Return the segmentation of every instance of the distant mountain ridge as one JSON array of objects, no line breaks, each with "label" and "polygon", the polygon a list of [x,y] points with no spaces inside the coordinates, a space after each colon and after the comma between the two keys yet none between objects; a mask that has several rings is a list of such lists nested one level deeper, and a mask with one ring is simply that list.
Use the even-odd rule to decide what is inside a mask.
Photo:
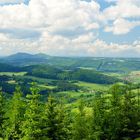
[{"label": "distant mountain ridge", "polygon": [[35,58],[44,58],[44,59],[49,57],[50,56],[42,53],[35,54],[23,53],[17,53],[12,55],[11,55],[7,57],[4,58],[9,59],[22,59]]},{"label": "distant mountain ridge", "polygon": [[50,56],[45,54],[39,53],[40,54],[35,54],[21,53],[17,53],[6,57],[1,58],[1,62],[2,62],[14,65],[27,65],[39,63],[45,63]]},{"label": "distant mountain ridge", "polygon": [[39,65],[49,65],[54,66],[59,68],[63,67],[65,69],[71,69],[80,68],[93,69],[98,71],[107,72],[116,72],[123,73],[131,71],[135,71],[140,70],[140,58],[112,58],[94,57],[64,57],[52,56],[45,54],[41,53],[37,54],[19,53],[12,55],[6,57],[0,58],[0,63],[6,63],[10,65],[18,66],[22,66]]}]

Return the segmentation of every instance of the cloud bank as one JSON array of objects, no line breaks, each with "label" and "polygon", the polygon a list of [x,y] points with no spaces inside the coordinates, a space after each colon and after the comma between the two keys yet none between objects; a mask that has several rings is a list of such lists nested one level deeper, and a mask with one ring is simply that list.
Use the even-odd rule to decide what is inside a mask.
[{"label": "cloud bank", "polygon": [[[56,55],[83,56],[138,56],[140,53],[140,36],[138,35],[136,39],[129,43],[120,42],[116,43],[111,42],[109,43],[101,38],[102,32],[110,34],[110,37],[122,36],[124,37],[134,29],[140,27],[140,7],[139,0],[105,0],[106,3],[110,3],[109,6],[103,9],[100,4],[98,0],[85,1],[77,0],[57,0],[30,0],[28,5],[22,1],[15,0],[11,1],[1,0],[0,4],[4,3],[0,7],[0,55],[6,55],[18,52],[24,52],[35,53],[42,52],[47,53],[52,55]],[[13,4],[4,4],[11,2]]]}]

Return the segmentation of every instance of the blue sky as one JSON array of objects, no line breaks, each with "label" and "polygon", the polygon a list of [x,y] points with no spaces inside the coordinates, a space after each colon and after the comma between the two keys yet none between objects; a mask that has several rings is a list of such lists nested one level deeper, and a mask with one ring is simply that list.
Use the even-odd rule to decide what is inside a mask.
[{"label": "blue sky", "polygon": [[18,52],[37,53],[44,53],[52,55],[67,56],[93,56],[134,57],[139,57],[140,53],[140,5],[139,0],[58,0],[17,0],[0,0],[0,56],[13,54]]},{"label": "blue sky", "polygon": [[1,0],[0,3],[1,6],[9,5],[13,4],[12,5],[23,3],[27,5],[29,4],[29,0]]}]

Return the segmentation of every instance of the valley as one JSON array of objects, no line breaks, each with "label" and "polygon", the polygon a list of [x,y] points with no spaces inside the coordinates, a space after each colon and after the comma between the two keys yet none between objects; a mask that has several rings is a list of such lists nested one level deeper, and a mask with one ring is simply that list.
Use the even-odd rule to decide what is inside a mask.
[{"label": "valley", "polygon": [[139,72],[140,68],[140,59],[138,58],[83,58],[85,57],[74,58],[49,56],[44,54],[38,54],[34,55],[23,53],[19,53],[14,55],[2,58],[1,57],[0,64],[0,86],[2,87],[3,91],[11,95],[17,85],[20,85],[25,95],[30,92],[30,84],[33,82],[37,83],[37,85],[40,89],[40,93],[44,96],[44,101],[48,95],[53,93],[54,96],[62,96],[62,94],[71,98],[74,98],[74,102],[81,97],[85,98],[93,96],[97,93],[101,93],[108,90],[112,85],[116,83],[125,84],[129,84],[132,82],[138,85],[140,80],[140,76]]},{"label": "valley", "polygon": [[[0,133],[0,138],[5,138],[8,134],[8,139],[21,139],[46,140],[49,138],[56,137],[53,139],[62,140],[66,139],[69,140],[105,140],[103,139],[112,140],[139,140],[140,136],[140,122],[139,118],[140,112],[140,58],[87,58],[83,57],[79,58],[57,57],[50,56],[43,54],[38,54],[34,55],[22,53],[19,53],[14,55],[2,58],[0,61],[0,110],[1,115],[0,120],[2,125]],[[29,136],[26,132],[30,133]],[[1,133],[3,129],[4,133]],[[84,135],[80,135],[83,133],[84,131]]]}]

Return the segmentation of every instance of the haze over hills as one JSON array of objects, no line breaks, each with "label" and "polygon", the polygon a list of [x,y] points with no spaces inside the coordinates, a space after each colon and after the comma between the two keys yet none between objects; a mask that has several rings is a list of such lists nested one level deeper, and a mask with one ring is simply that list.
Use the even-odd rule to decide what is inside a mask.
[{"label": "haze over hills", "polygon": [[16,65],[27,65],[31,63],[33,64],[38,63],[42,63],[46,61],[46,58],[47,60],[49,56],[44,54],[34,54],[36,55],[25,53],[18,53],[5,57],[1,58],[1,60],[2,62],[11,64]]},{"label": "haze over hills", "polygon": [[24,53],[18,52],[20,53],[13,54],[6,57],[2,57],[5,59],[13,60],[20,59],[30,59],[39,58],[43,58],[41,59],[49,57],[48,55],[42,53],[34,54]]},{"label": "haze over hills", "polygon": [[51,65],[56,67],[71,68],[71,69],[76,68],[83,68],[94,69],[98,71],[113,72],[125,72],[133,70],[140,70],[140,58],[116,58],[90,57],[65,57],[51,56],[44,54],[41,53],[37,54],[19,53],[15,54],[14,54],[7,57],[0,58],[0,62],[3,63],[5,63],[16,66],[22,66],[35,65],[42,64],[47,65]]}]

